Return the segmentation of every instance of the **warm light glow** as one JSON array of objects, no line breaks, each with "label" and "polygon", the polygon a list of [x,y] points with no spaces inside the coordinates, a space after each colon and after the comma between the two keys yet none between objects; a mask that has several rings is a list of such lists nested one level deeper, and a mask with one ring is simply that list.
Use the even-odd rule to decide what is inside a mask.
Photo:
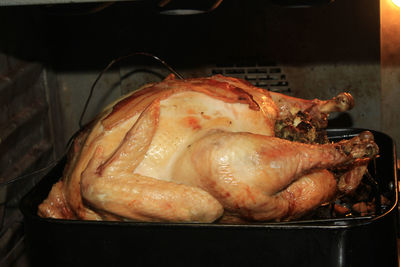
[{"label": "warm light glow", "polygon": [[393,3],[398,7],[400,7],[400,0],[392,0]]}]

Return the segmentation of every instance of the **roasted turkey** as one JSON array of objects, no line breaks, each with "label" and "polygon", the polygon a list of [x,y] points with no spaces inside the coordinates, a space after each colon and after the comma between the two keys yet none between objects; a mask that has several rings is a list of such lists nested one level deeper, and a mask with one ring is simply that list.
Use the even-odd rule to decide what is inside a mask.
[{"label": "roasted turkey", "polygon": [[70,219],[97,220],[188,222],[212,222],[224,220],[279,221],[298,218],[338,195],[352,192],[358,185],[367,167],[368,161],[379,153],[371,133],[365,131],[353,139],[332,143],[328,142],[325,131],[328,113],[336,111],[345,111],[353,107],[353,98],[345,92],[330,100],[303,100],[260,89],[242,80],[219,75],[205,78],[177,79],[171,75],[161,82],[147,85],[109,106],[78,135],[70,151],[63,176],[52,188],[47,198],[38,208],[38,214],[43,217]]}]

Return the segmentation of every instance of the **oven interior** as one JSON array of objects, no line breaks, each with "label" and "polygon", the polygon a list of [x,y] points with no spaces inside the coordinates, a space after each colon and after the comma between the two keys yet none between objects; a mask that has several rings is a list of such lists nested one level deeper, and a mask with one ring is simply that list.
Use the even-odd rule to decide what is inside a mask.
[{"label": "oven interior", "polygon": [[[22,197],[63,158],[70,138],[78,131],[82,124],[87,123],[107,104],[146,83],[160,81],[172,72],[164,64],[150,56],[139,55],[124,57],[136,52],[144,52],[158,57],[185,78],[221,74],[245,79],[259,87],[297,97],[327,99],[343,91],[351,92],[356,101],[355,108],[349,112],[331,116],[328,124],[333,128],[362,128],[393,133],[396,142],[398,127],[391,115],[397,108],[394,104],[387,105],[382,99],[391,98],[395,93],[382,88],[382,61],[381,1],[346,0],[326,1],[242,1],[238,0],[214,1],[144,1],[85,2],[77,1],[72,4],[57,4],[40,1],[36,4],[17,4],[7,1],[0,5],[0,160],[0,258],[6,266],[29,266],[28,259],[24,258],[24,234],[22,218],[18,205]],[[97,77],[111,61],[123,57],[106,71],[96,85],[84,112],[91,88]]]}]

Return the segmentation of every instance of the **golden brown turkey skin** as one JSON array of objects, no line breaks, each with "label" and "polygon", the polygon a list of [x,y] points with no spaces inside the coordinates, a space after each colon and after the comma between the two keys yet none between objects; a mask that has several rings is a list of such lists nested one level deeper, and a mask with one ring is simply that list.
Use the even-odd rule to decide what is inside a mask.
[{"label": "golden brown turkey skin", "polygon": [[53,188],[48,197],[39,207],[39,215],[45,217],[93,220],[120,220],[188,222],[212,222],[221,217],[225,210],[237,216],[254,220],[279,220],[298,217],[333,197],[337,189],[336,181],[326,169],[353,163],[355,160],[372,158],[379,152],[372,138],[356,138],[336,144],[314,145],[292,142],[274,137],[275,123],[285,115],[280,111],[284,105],[309,109],[311,102],[313,116],[318,117],[318,109],[323,115],[338,108],[335,104],[328,108],[326,102],[299,100],[279,96],[279,106],[275,103],[269,92],[255,87],[242,80],[217,75],[209,78],[177,80],[172,76],[162,82],[148,85],[114,104],[107,109],[78,136],[70,153],[63,177]]}]

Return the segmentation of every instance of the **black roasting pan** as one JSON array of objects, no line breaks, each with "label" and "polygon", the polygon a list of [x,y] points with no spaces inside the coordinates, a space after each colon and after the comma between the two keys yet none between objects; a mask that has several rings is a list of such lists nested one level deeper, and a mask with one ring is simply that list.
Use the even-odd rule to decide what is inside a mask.
[{"label": "black roasting pan", "polygon": [[[47,195],[52,185],[61,175],[65,162],[61,162],[36,185],[21,201],[20,207],[24,217],[24,225],[29,256],[33,266],[66,266],[70,267],[83,266],[336,266],[397,266],[397,183],[395,145],[390,137],[380,132],[372,131],[380,148],[380,157],[373,162],[370,173],[377,182],[380,191],[392,203],[376,215],[343,218],[319,219],[308,219],[292,222],[237,224],[156,223],[77,221],[39,218],[36,214],[38,205]],[[358,134],[363,129],[329,129],[329,135],[332,140],[348,138]]]}]

